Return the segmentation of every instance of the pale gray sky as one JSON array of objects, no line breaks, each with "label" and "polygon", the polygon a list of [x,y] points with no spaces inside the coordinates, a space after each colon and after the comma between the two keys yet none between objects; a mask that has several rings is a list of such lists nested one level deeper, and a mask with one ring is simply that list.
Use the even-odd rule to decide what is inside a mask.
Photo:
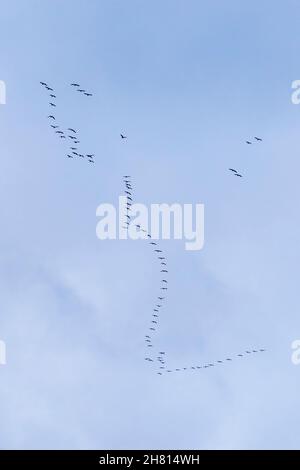
[{"label": "pale gray sky", "polygon": [[[2,219],[0,239],[0,338],[7,343],[7,366],[0,366],[1,448],[140,449],[206,449],[299,448],[298,427],[300,416],[297,405],[300,368],[291,364],[291,342],[300,337],[298,282],[299,242],[299,137],[300,107],[291,104],[291,82],[300,77],[298,44],[300,7],[297,1],[274,2],[262,0],[246,4],[238,1],[158,0],[147,1],[129,0],[46,0],[2,1],[0,20],[0,78],[7,84],[7,104],[0,106],[1,139],[0,208]],[[158,342],[169,353],[171,366],[191,365],[234,354],[249,347],[267,347],[268,353],[216,368],[161,377],[151,373],[144,361],[143,338],[158,281],[151,254],[144,242],[97,241],[95,208],[102,202],[115,203],[122,190],[122,174],[132,174],[138,203],[205,203],[205,248],[199,252],[185,252],[183,242],[165,240],[162,244],[169,260],[170,288]],[[95,166],[66,159],[60,145],[47,127],[48,106],[38,81],[46,81],[55,88],[61,118],[79,128],[89,152],[97,154]],[[95,96],[89,101],[76,100],[67,85],[73,81],[84,84]],[[244,141],[258,135],[264,138],[263,143],[247,147]],[[238,168],[245,176],[242,181],[229,174],[228,167]],[[125,144],[119,137],[120,131],[129,136]]]}]

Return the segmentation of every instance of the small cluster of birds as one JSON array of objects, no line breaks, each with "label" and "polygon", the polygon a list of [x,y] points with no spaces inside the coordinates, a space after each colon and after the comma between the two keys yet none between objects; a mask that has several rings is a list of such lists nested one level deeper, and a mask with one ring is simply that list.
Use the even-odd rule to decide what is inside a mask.
[{"label": "small cluster of birds", "polygon": [[[158,242],[153,240],[151,234],[147,232],[144,228],[139,225],[135,224],[135,228],[144,233],[149,245],[152,249],[159,264],[159,275],[160,279],[158,296],[155,299],[149,322],[149,329],[148,334],[145,335],[145,345],[147,349],[147,353],[145,360],[152,363],[155,362],[153,354],[155,354],[154,336],[157,335],[159,324],[161,310],[164,306],[167,295],[168,287],[168,269],[167,260],[162,249],[159,246]],[[125,185],[125,194],[127,199],[126,204],[126,219],[124,223],[127,230],[132,222],[131,209],[133,202],[133,190],[131,176],[125,175],[123,180]],[[160,369],[166,369],[167,366],[166,361],[166,353],[161,350],[156,358]]]},{"label": "small cluster of birds", "polygon": [[240,177],[244,177],[239,173],[237,171],[237,170],[230,168],[229,167],[229,171],[232,171],[235,176]]},{"label": "small cluster of birds", "polygon": [[[69,127],[65,130],[62,130],[61,126],[57,122],[56,116],[51,113],[48,117],[50,124],[50,126],[58,137],[68,143],[68,149],[66,153],[66,157],[70,159],[79,158],[85,159],[86,158],[89,163],[94,164],[95,162],[95,154],[86,154],[82,153],[79,149],[80,142],[78,132],[73,127]],[[53,88],[44,82],[39,82],[49,94],[51,100],[48,105],[52,108],[57,108],[57,96]],[[89,93],[85,93],[88,97],[93,95]],[[77,84],[71,84],[71,86],[80,86]]]},{"label": "small cluster of birds", "polygon": [[[262,142],[263,139],[258,137],[254,137],[255,141],[258,142]],[[248,140],[246,140],[246,144],[250,145],[254,143],[253,142]]]},{"label": "small cluster of birds", "polygon": [[73,83],[70,85],[75,88],[77,92],[81,93],[86,96],[89,97],[93,96],[93,94],[88,92],[84,89],[81,88],[80,85],[81,84]]},{"label": "small cluster of birds", "polygon": [[[235,169],[231,168],[229,168],[229,171],[231,171],[233,175],[241,178],[243,177],[243,175]],[[262,138],[255,136],[254,138],[256,142],[262,142],[263,140]],[[253,142],[248,140],[246,140],[246,144],[251,145],[253,144]]]}]

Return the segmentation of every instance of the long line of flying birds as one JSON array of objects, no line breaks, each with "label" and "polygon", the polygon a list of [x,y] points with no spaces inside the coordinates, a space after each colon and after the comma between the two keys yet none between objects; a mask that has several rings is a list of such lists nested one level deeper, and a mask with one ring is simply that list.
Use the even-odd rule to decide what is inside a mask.
[{"label": "long line of flying birds", "polygon": [[163,367],[161,371],[157,372],[159,376],[165,374],[163,373],[168,373],[186,371],[197,371],[201,369],[206,369],[217,366],[228,364],[235,360],[239,360],[244,357],[248,357],[248,355],[253,354],[262,353],[267,350],[263,348],[259,348],[261,349],[256,349],[246,350],[241,353],[235,355],[230,357],[226,357],[212,362],[205,362],[201,364],[186,367],[176,368],[171,369]]},{"label": "long line of flying birds", "polygon": [[[150,318],[149,319],[148,330],[144,340],[146,349],[145,361],[152,363],[156,361],[154,355],[157,354],[156,359],[158,366],[159,373],[161,374],[161,370],[167,370],[166,355],[165,351],[159,351],[155,354],[156,347],[155,340],[159,329],[159,325],[162,309],[166,301],[168,290],[168,273],[169,275],[167,260],[162,249],[160,247],[158,241],[154,241],[150,233],[138,224],[134,224],[135,228],[139,231],[143,232],[146,239],[154,254],[156,261],[158,261],[158,273],[159,277],[158,288],[159,290],[154,300]],[[124,224],[124,228],[128,230],[132,220],[131,209],[133,202],[133,189],[131,177],[130,175],[124,175],[123,180],[125,185],[126,205],[126,211]]]},{"label": "long line of flying birds", "polygon": [[[166,300],[168,291],[168,266],[166,257],[160,248],[158,242],[153,240],[151,234],[140,225],[134,224],[135,228],[143,232],[159,263],[159,292],[154,301],[147,333],[144,338],[146,350],[145,361],[150,364],[156,366],[156,373],[161,376],[168,373],[187,371],[197,371],[206,369],[217,366],[228,364],[236,360],[247,357],[252,354],[264,353],[267,350],[263,348],[257,348],[248,349],[237,354],[224,357],[224,358],[195,365],[184,367],[168,368],[167,355],[165,351],[161,351],[156,344],[156,340],[159,329],[159,323],[161,312]],[[123,180],[125,187],[124,192],[126,196],[126,211],[123,229],[129,230],[130,225],[133,223],[132,219],[131,210],[134,200],[132,180],[130,175],[124,175]]]}]

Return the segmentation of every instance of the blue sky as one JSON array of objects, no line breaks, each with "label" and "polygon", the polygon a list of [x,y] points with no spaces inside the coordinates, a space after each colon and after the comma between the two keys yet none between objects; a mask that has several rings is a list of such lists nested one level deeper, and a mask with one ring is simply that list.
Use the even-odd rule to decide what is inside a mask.
[{"label": "blue sky", "polygon": [[[0,296],[1,300],[0,337],[7,345],[7,365],[0,367],[0,401],[1,413],[0,448],[141,449],[208,449],[299,448],[298,427],[300,416],[297,405],[300,368],[291,363],[291,341],[300,338],[298,270],[299,266],[299,141],[300,107],[291,103],[291,82],[300,78],[298,42],[300,2],[239,1],[154,0],[150,2],[134,0],[46,0],[2,1],[0,20],[0,78],[7,84],[7,104],[0,107],[1,139],[0,208],[2,219],[0,238]],[[157,282],[151,254],[144,242],[100,241],[96,238],[96,207],[103,202],[115,203],[122,190],[122,174],[132,174],[137,202],[152,203],[205,203],[205,248],[199,252],[186,252],[182,241],[162,241],[169,262],[170,288],[158,342],[169,353],[170,365],[183,366],[196,364],[239,352],[250,347],[266,347],[269,352],[221,367],[160,377],[150,372],[144,362],[143,337]],[[56,91],[61,119],[79,128],[88,151],[97,154],[95,166],[65,159],[62,147],[49,130],[47,99],[38,81],[47,81]],[[68,85],[75,80],[94,93],[92,100],[77,100]],[[227,167],[237,167],[245,176],[242,181],[229,175]],[[247,147],[244,141],[258,134],[264,143]],[[125,143],[119,137],[120,131],[129,135]]]}]

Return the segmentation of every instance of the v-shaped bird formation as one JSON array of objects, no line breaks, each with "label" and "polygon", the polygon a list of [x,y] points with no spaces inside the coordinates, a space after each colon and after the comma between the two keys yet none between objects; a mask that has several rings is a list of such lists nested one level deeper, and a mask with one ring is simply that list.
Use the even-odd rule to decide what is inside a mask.
[{"label": "v-shaped bird formation", "polygon": [[[49,124],[50,128],[53,129],[55,136],[59,138],[64,145],[64,151],[66,158],[71,159],[84,159],[90,164],[95,164],[95,153],[84,153],[82,150],[82,146],[78,130],[71,126],[62,127],[60,122],[58,118],[57,109],[58,109],[57,102],[57,95],[53,88],[49,86],[46,82],[40,82],[40,83],[47,93],[50,100],[47,104],[50,106],[51,112],[48,116]],[[93,96],[92,94],[85,91],[86,90],[76,89],[87,96]],[[72,87],[80,87],[80,84],[71,84]]]}]

